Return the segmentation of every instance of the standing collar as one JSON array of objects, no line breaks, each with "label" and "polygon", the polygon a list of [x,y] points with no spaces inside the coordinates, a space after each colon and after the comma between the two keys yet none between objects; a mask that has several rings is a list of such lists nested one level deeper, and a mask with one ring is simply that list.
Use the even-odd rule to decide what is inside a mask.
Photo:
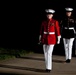
[{"label": "standing collar", "polygon": [[48,21],[52,21],[54,19],[50,18],[52,19],[48,19]]}]

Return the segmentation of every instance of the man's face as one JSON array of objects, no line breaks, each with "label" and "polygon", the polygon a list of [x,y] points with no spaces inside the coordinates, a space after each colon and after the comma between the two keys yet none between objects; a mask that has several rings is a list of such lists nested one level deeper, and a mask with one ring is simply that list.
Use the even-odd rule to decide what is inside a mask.
[{"label": "man's face", "polygon": [[53,14],[48,14],[46,15],[48,19],[51,19],[53,16]]},{"label": "man's face", "polygon": [[66,12],[66,14],[69,18],[71,16],[72,12]]}]

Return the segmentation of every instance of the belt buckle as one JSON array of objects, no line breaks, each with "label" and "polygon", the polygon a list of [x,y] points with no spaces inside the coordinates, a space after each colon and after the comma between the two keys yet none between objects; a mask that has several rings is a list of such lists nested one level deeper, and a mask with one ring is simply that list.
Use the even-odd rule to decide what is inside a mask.
[{"label": "belt buckle", "polygon": [[46,33],[49,34],[49,32]]}]

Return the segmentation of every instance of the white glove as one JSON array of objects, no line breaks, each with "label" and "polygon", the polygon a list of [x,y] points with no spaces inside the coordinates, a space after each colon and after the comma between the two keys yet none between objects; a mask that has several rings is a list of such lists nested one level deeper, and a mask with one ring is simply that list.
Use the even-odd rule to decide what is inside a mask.
[{"label": "white glove", "polygon": [[41,35],[39,35],[39,43],[38,44],[42,43],[41,42]]},{"label": "white glove", "polygon": [[57,37],[58,41],[57,39],[57,44],[61,43],[60,42],[61,36],[59,36]]}]

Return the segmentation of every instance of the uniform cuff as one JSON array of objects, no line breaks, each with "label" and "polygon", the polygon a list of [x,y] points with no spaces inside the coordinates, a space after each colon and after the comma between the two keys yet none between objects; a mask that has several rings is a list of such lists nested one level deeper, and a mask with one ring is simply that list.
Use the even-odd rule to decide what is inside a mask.
[{"label": "uniform cuff", "polygon": [[61,34],[60,36],[56,36],[59,38],[61,38]]}]

